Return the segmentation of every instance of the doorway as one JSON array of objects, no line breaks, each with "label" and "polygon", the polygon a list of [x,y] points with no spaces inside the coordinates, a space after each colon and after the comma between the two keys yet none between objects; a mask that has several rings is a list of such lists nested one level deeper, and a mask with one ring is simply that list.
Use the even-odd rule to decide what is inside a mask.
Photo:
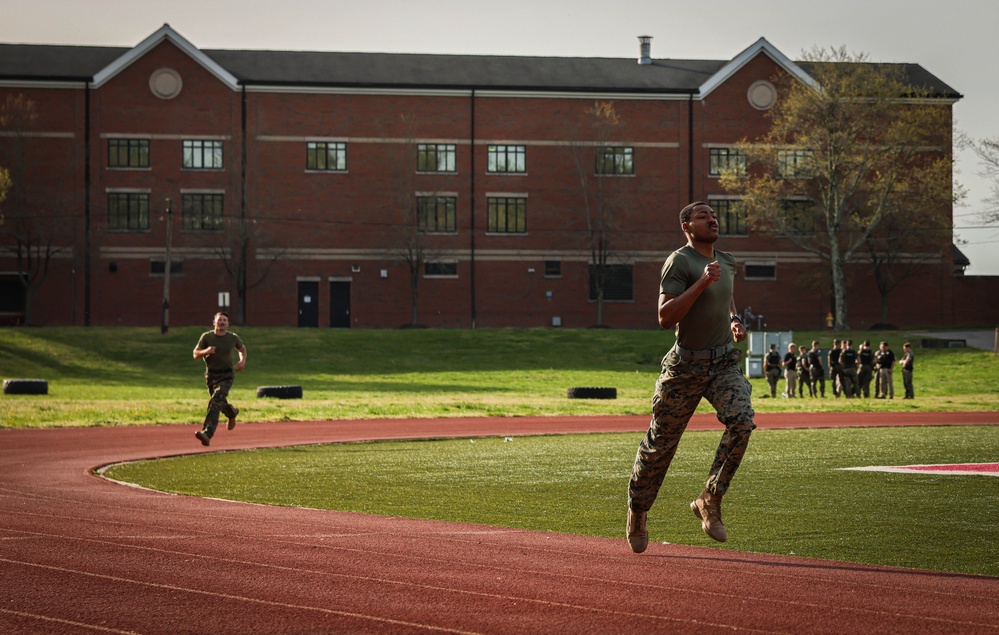
[{"label": "doorway", "polygon": [[298,326],[311,328],[318,327],[319,318],[318,303],[318,281],[306,281],[300,280],[298,283]]},{"label": "doorway", "polygon": [[350,313],[350,289],[351,283],[348,281],[330,281],[330,328],[350,328],[351,324]]}]

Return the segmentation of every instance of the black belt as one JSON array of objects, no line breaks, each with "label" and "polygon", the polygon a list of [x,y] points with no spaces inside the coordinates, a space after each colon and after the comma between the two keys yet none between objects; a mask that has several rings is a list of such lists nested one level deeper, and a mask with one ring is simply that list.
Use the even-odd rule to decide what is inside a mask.
[{"label": "black belt", "polygon": [[234,374],[234,371],[231,369],[224,370],[207,370],[206,373],[208,375],[223,375]]},{"label": "black belt", "polygon": [[673,349],[681,359],[688,361],[701,360],[714,360],[722,357],[736,348],[732,343],[728,343],[711,349],[701,350],[694,350],[686,349],[675,343]]}]

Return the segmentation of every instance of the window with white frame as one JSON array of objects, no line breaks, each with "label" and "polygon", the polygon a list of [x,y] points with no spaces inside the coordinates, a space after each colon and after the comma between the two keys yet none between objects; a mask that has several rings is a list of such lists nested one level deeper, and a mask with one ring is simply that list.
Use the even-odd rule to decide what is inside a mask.
[{"label": "window with white frame", "polygon": [[223,142],[216,140],[182,140],[182,165],[183,169],[200,170],[223,169]]},{"label": "window with white frame", "polygon": [[487,173],[526,173],[526,145],[505,145],[497,144],[487,146]]},{"label": "window with white frame", "polygon": [[306,143],[306,171],[347,171],[347,150],[345,142],[333,141],[312,141]]},{"label": "window with white frame", "polygon": [[417,172],[444,172],[451,173],[456,172],[456,145],[452,144],[434,144],[422,143],[417,145]]}]

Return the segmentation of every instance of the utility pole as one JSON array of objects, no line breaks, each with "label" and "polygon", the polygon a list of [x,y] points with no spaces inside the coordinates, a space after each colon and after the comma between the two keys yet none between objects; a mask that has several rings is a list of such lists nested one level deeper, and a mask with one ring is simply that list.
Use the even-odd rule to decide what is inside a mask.
[{"label": "utility pole", "polygon": [[162,307],[162,313],[161,334],[167,334],[169,326],[169,308],[170,280],[172,264],[171,260],[172,236],[172,204],[170,198],[166,198],[166,253],[164,275],[164,287]]}]

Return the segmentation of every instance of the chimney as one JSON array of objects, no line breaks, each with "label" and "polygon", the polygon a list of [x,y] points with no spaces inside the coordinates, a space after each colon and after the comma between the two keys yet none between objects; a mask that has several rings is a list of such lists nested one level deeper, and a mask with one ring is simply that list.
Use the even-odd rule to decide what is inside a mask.
[{"label": "chimney", "polygon": [[652,36],[639,36],[640,46],[640,56],[638,60],[638,64],[643,65],[649,65],[652,63],[651,56],[651,44]]}]

